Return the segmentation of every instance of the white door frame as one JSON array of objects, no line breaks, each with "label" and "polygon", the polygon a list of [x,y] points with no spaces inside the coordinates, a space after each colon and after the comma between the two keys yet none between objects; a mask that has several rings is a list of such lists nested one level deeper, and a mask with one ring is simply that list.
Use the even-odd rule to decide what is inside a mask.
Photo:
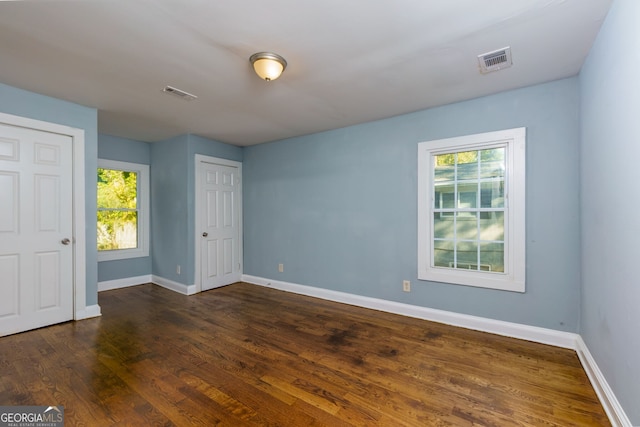
[{"label": "white door frame", "polygon": [[69,136],[72,140],[73,152],[73,198],[73,259],[74,319],[79,320],[96,315],[88,312],[86,305],[86,264],[85,207],[85,139],[84,130],[62,125],[4,113],[0,113],[0,123],[13,126]]},{"label": "white door frame", "polygon": [[238,220],[239,234],[238,245],[240,268],[240,273],[242,276],[243,268],[243,224],[242,201],[242,163],[235,161],[199,154],[195,154],[195,176],[194,181],[195,185],[194,194],[194,206],[195,210],[194,229],[195,259],[195,265],[194,278],[196,293],[202,292],[201,261],[201,241],[200,226],[202,221],[201,208],[201,201],[199,197],[202,187],[200,180],[201,164],[203,162],[225,166],[236,167],[238,170],[239,181],[238,188]]}]

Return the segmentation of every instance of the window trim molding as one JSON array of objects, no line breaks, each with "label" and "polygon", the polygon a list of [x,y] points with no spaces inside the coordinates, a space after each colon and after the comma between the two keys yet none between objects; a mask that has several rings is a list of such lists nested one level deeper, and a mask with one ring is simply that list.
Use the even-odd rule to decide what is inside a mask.
[{"label": "window trim molding", "polygon": [[149,165],[137,163],[111,160],[105,159],[98,159],[98,168],[107,169],[136,172],[138,174],[137,187],[139,203],[138,230],[138,247],[130,249],[121,249],[105,251],[98,250],[97,262],[118,260],[143,257],[149,256],[150,238],[150,205],[149,201],[150,197],[150,188]]},{"label": "window trim molding", "polygon": [[[526,223],[525,219],[526,163],[526,128],[522,127],[498,131],[422,142],[418,144],[418,279],[422,280],[518,292],[525,292],[526,260]],[[433,243],[433,234],[431,225],[433,188],[432,177],[432,154],[438,152],[476,150],[486,146],[506,142],[506,156],[507,164],[505,176],[506,180],[505,200],[508,204],[508,212],[505,218],[505,241],[507,248],[505,254],[505,273],[490,273],[479,271],[453,270],[431,267],[431,254]]]}]

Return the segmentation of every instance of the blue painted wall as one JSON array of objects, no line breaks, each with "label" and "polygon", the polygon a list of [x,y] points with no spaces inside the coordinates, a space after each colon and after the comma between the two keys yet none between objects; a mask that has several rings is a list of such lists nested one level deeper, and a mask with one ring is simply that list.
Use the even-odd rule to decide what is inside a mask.
[{"label": "blue painted wall", "polygon": [[[118,161],[122,161],[150,165],[151,161],[151,151],[149,143],[132,140],[103,134],[98,134],[98,158]],[[151,274],[151,254],[150,256],[110,261],[102,261],[98,263],[98,282],[125,278],[142,276]],[[153,238],[152,234],[149,238]]]},{"label": "blue painted wall", "polygon": [[[580,293],[579,152],[579,90],[577,77],[347,128],[245,148],[243,165],[244,183],[244,270],[245,274],[496,319],[574,332],[578,329]],[[417,281],[417,142],[523,126],[527,128],[527,281],[525,294],[422,281]],[[403,293],[401,284],[403,279],[412,280],[412,293]],[[284,274],[277,271],[278,263],[284,263]]]},{"label": "blue painted wall", "polygon": [[85,196],[86,206],[86,302],[87,306],[97,304],[97,271],[96,214],[96,179],[97,157],[97,109],[87,107],[23,90],[0,83],[0,112],[60,124],[85,130],[85,184],[86,192]]},{"label": "blue painted wall", "polygon": [[[187,269],[188,257],[187,238],[188,222],[193,220],[189,218],[187,202],[188,178],[188,166],[187,135],[182,135],[165,141],[153,143],[151,147],[151,210],[152,214],[151,235],[152,273],[163,278],[188,285]],[[176,265],[181,265],[181,275],[176,274]]]},{"label": "blue painted wall", "polygon": [[98,158],[119,161],[130,162],[149,165],[151,164],[151,144],[146,142],[137,141],[110,135],[102,134],[98,134]]},{"label": "blue painted wall", "polygon": [[582,221],[582,312],[580,333],[618,399],[634,425],[640,425],[640,309],[640,286],[637,267],[639,258],[640,218],[636,213],[640,210],[640,200],[636,184],[640,152],[639,138],[640,130],[640,2],[633,0],[616,0],[613,5],[584,66],[580,74],[582,101],[581,193]]},{"label": "blue painted wall", "polygon": [[[151,144],[151,185],[152,225],[151,230],[152,274],[186,285],[194,285],[195,253],[194,222],[195,218],[194,197],[195,153],[232,160],[242,161],[242,148],[222,143],[193,135],[182,135],[166,141]],[[181,265],[181,274],[177,274],[176,265]]]}]

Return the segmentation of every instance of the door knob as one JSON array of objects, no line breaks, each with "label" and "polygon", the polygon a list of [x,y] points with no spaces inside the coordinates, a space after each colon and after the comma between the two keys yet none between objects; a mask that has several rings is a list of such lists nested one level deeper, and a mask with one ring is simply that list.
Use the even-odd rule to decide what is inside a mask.
[{"label": "door knob", "polygon": [[208,235],[208,233],[207,232],[203,232],[202,235],[203,237],[207,237]]},{"label": "door knob", "polygon": [[68,245],[70,244],[70,240],[69,238],[65,238],[61,240],[61,243],[64,245]]}]

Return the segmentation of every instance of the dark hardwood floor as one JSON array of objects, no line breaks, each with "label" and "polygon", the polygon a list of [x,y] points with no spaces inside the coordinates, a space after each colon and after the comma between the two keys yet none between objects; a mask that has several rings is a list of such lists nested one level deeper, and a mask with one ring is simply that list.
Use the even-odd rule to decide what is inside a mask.
[{"label": "dark hardwood floor", "polygon": [[0,405],[64,405],[67,426],[193,426],[504,426],[610,426],[575,352],[558,348],[325,301],[240,283],[187,297],[151,284],[99,293],[103,317],[64,324],[0,338]]}]

